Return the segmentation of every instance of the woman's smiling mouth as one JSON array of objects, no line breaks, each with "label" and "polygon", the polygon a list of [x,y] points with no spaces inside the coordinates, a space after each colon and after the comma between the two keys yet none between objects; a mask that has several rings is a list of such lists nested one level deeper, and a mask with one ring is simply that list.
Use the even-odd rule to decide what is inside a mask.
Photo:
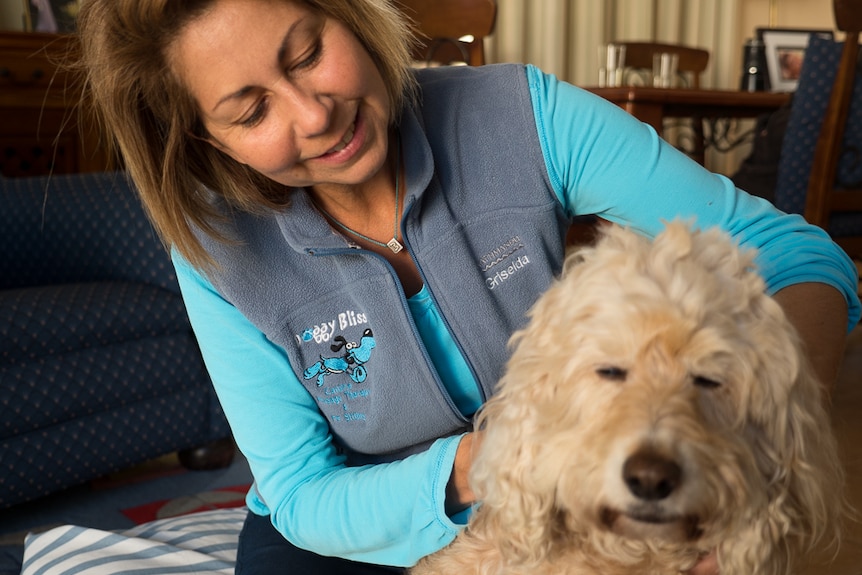
[{"label": "woman's smiling mouth", "polygon": [[356,126],[355,121],[349,128],[345,134],[342,140],[334,147],[324,155],[327,155],[339,152],[345,148],[350,142],[354,137]]}]

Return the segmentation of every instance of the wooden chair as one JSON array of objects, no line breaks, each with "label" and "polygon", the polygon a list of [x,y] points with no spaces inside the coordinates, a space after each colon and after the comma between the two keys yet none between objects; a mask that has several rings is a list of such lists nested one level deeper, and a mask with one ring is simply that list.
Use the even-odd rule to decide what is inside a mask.
[{"label": "wooden chair", "polygon": [[417,61],[447,65],[456,62],[463,62],[470,65],[476,66],[485,64],[484,39],[494,31],[497,7],[495,0],[397,0],[405,15],[410,19],[414,26],[418,43],[413,55]]},{"label": "wooden chair", "polygon": [[625,67],[637,74],[648,73],[651,79],[653,64],[653,55],[665,53],[676,54],[678,58],[677,73],[684,82],[684,86],[696,89],[700,88],[700,77],[705,70],[709,62],[710,54],[707,50],[682,45],[651,42],[614,42],[614,44],[626,47],[625,60]]},{"label": "wooden chair", "polygon": [[[835,214],[856,212],[862,220],[862,188],[847,189],[836,186],[839,161],[844,151],[843,146],[851,100],[856,99],[857,103],[862,102],[862,95],[853,92],[859,65],[859,36],[862,31],[862,0],[833,0],[833,11],[837,28],[846,35],[836,75],[814,152],[814,159],[808,184],[804,215],[809,222],[829,230],[831,217]],[[862,235],[834,237],[835,241],[856,259],[862,259]]]}]

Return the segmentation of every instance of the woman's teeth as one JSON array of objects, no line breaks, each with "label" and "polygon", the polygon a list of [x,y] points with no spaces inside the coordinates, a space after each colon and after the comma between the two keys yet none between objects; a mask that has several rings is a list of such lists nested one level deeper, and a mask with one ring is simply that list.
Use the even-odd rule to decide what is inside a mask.
[{"label": "woman's teeth", "polygon": [[352,124],[347,132],[344,136],[341,142],[331,149],[329,153],[336,153],[340,151],[346,147],[353,138],[355,131],[355,124]]}]

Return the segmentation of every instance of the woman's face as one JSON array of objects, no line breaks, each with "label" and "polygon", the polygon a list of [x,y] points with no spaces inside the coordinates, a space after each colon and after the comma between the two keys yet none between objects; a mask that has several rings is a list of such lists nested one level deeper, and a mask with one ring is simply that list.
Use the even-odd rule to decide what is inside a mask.
[{"label": "woman's face", "polygon": [[216,0],[211,9],[185,27],[170,49],[172,65],[195,99],[212,143],[238,161],[283,184],[298,187],[325,184],[357,184],[368,180],[386,161],[390,112],[388,94],[382,78],[371,57],[346,26],[296,3],[273,0]]}]

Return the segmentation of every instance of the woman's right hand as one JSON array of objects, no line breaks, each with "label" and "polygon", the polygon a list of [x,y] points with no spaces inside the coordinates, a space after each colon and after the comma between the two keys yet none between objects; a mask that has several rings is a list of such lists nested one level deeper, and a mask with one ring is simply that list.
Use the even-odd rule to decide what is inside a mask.
[{"label": "woman's right hand", "polygon": [[469,484],[469,474],[475,451],[478,447],[480,441],[479,436],[482,432],[469,432],[462,437],[457,450],[451,475],[447,486],[445,507],[447,515],[451,516],[471,506],[475,501],[475,496]]}]

